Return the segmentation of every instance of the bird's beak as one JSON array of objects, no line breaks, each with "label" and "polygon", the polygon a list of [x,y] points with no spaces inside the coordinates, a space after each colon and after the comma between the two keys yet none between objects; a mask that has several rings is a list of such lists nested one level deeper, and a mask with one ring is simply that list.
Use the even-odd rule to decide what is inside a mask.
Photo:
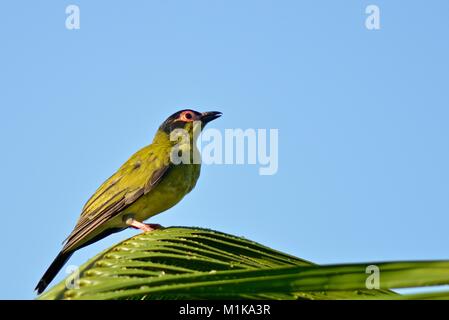
[{"label": "bird's beak", "polygon": [[206,124],[218,118],[222,115],[222,113],[217,111],[212,111],[208,112],[203,112],[201,115],[201,120],[203,124]]}]

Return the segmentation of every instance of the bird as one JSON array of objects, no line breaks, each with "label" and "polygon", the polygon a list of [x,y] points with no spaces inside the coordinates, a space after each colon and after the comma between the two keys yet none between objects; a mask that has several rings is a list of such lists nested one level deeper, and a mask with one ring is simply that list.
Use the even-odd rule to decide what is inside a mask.
[{"label": "bird", "polygon": [[[38,283],[35,289],[38,294],[42,293],[63,267],[75,251],[102,239],[113,233],[132,227],[147,233],[161,227],[156,224],[147,224],[143,222],[155,215],[167,210],[175,205],[185,197],[195,186],[200,175],[201,161],[193,161],[199,153],[195,141],[198,135],[196,131],[200,131],[210,122],[220,117],[222,113],[217,111],[201,112],[190,109],[185,109],[177,112],[168,117],[159,127],[151,143],[135,153],[109,178],[105,181],[87,201],[73,230],[63,243],[63,248],[48,268]],[[186,161],[173,161],[174,155],[187,154]],[[184,132],[187,137],[182,137],[172,134],[176,132]]]}]

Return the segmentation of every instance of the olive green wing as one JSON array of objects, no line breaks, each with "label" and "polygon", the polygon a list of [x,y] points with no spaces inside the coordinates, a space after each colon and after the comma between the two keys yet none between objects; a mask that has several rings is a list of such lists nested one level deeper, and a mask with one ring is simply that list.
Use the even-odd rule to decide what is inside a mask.
[{"label": "olive green wing", "polygon": [[140,150],[135,154],[124,164],[120,167],[118,171],[102,184],[84,206],[80,217],[73,231],[66,240],[63,251],[71,251],[82,245],[87,236],[133,203],[139,198],[153,189],[170,168],[169,155],[161,150],[157,150],[151,145]]}]

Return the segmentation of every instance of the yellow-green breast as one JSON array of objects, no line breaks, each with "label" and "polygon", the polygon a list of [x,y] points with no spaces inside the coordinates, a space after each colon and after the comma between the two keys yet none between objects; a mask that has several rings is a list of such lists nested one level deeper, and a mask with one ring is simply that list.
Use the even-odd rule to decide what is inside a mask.
[{"label": "yellow-green breast", "polygon": [[174,206],[187,194],[194,188],[200,174],[200,164],[181,164],[179,165],[173,165],[153,190],[136,200],[133,204],[123,211],[122,217],[124,215],[132,214],[136,220],[143,221]]}]

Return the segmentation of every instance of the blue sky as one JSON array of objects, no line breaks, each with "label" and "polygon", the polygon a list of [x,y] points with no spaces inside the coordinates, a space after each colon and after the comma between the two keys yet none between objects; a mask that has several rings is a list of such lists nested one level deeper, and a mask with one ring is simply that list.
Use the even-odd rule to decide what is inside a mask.
[{"label": "blue sky", "polygon": [[[272,176],[260,176],[255,165],[205,166],[195,190],[175,207],[150,221],[164,225],[200,226],[246,237],[282,251],[319,263],[329,263],[418,259],[447,259],[449,214],[449,40],[449,1],[263,1],[179,1],[39,1],[11,1],[3,4],[0,13],[0,104],[2,120],[0,130],[2,181],[0,185],[3,230],[0,237],[3,260],[0,266],[0,298],[27,299],[35,297],[33,287],[61,247],[61,242],[73,228],[84,202],[134,151],[150,142],[157,127],[168,115],[181,108],[190,107],[200,110],[221,110],[225,115],[210,126],[216,128],[279,128],[279,172]],[[69,264],[80,265],[100,250],[137,233],[128,229],[81,250],[72,257]],[[381,30],[370,31],[365,28],[365,6],[376,3],[380,8]],[[81,11],[81,30],[66,30],[65,9],[68,4],[78,4]]]}]

